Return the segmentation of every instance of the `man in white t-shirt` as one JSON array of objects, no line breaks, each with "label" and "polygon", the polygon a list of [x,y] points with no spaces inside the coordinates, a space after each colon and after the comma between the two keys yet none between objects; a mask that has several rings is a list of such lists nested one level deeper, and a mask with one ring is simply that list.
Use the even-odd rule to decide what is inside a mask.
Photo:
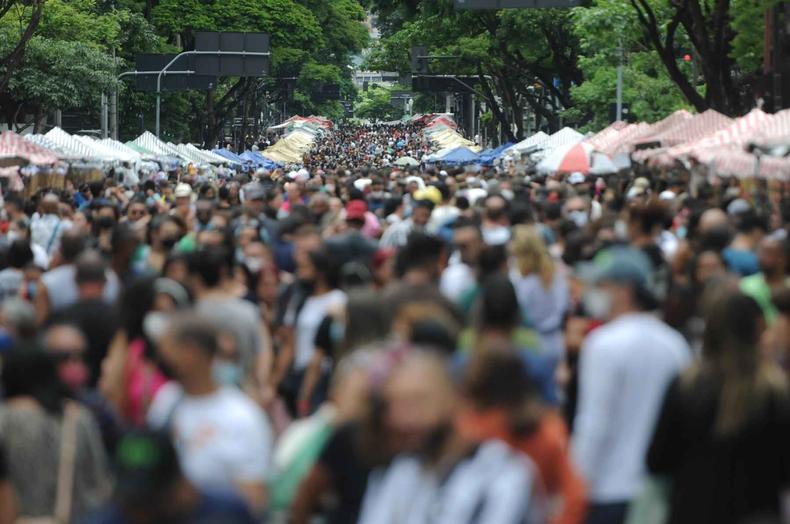
[{"label": "man in white t-shirt", "polygon": [[157,395],[148,413],[148,422],[153,428],[169,430],[173,433],[182,468],[187,478],[202,490],[235,492],[243,496],[252,510],[258,512],[264,508],[266,500],[266,482],[273,439],[269,423],[263,411],[237,388],[217,385],[212,372],[212,364],[218,349],[218,331],[202,318],[191,315],[176,318],[160,341],[159,348],[162,357],[175,374],[176,381],[163,387]]}]

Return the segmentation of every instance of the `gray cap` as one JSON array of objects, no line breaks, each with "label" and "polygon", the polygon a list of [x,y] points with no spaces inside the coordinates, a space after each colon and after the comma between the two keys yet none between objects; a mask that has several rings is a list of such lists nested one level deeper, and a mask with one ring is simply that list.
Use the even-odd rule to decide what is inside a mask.
[{"label": "gray cap", "polygon": [[244,200],[249,200],[264,199],[266,193],[265,189],[261,184],[257,183],[251,183],[243,186],[243,192]]},{"label": "gray cap", "polygon": [[579,276],[584,280],[591,283],[611,282],[631,284],[646,289],[649,284],[650,277],[652,270],[652,264],[646,255],[640,250],[626,246],[616,246],[605,249],[598,253],[590,263],[582,264],[579,270]]}]

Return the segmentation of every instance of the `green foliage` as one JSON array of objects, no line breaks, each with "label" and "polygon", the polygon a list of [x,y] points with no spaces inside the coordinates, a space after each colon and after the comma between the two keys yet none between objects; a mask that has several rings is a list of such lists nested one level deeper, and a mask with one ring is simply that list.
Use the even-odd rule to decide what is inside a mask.
[{"label": "green foliage", "polygon": [[[574,28],[583,53],[578,62],[584,76],[584,82],[571,88],[574,107],[565,111],[564,116],[571,121],[583,124],[583,130],[597,130],[609,124],[609,106],[616,101],[616,72],[622,51],[623,65],[623,102],[630,104],[631,112],[638,120],[654,121],[664,117],[678,109],[690,107],[683,96],[675,87],[658,57],[643,39],[636,15],[628,3],[617,0],[597,0],[591,7],[573,9]],[[659,3],[655,1],[658,14],[665,15]]]},{"label": "green foliage", "polygon": [[35,37],[29,43],[24,62],[12,78],[10,84],[10,89],[17,100],[46,110],[61,109],[74,109],[96,105],[102,92],[108,92],[115,83],[114,63],[112,57],[92,46],[72,41],[53,40]]},{"label": "green foliage", "polygon": [[764,15],[765,11],[779,4],[784,0],[733,0],[731,9],[733,14],[731,25],[735,33],[732,43],[732,50],[731,55],[741,70],[748,72],[758,71],[762,65],[765,30],[765,22]]},{"label": "green foliage", "polygon": [[391,89],[378,86],[376,87],[370,87],[367,92],[361,92],[354,104],[354,116],[357,118],[374,120],[389,121],[400,119],[403,115],[402,111],[393,106],[391,102]]}]

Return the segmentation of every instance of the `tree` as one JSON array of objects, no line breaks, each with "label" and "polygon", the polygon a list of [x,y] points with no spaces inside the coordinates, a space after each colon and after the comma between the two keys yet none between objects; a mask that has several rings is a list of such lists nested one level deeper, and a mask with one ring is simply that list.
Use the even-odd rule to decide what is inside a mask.
[{"label": "tree", "polygon": [[[640,119],[651,121],[658,120],[678,109],[691,106],[677,89],[656,54],[642,38],[638,19],[635,13],[628,4],[618,0],[597,0],[594,5],[573,10],[574,31],[580,43],[579,65],[585,79],[571,88],[573,107],[563,113],[566,119],[589,130],[598,130],[609,123],[609,106],[616,101],[616,72],[618,64],[623,63],[623,101],[630,105],[631,113]],[[690,65],[683,63],[682,67],[683,73],[690,76]]]},{"label": "tree", "polygon": [[[758,21],[764,11],[782,0],[720,0],[713,2],[702,0],[675,0],[667,5],[656,0],[628,0],[637,15],[643,34],[661,60],[673,82],[691,104],[699,111],[712,108],[729,115],[743,114],[752,104],[753,94],[754,70],[744,71],[739,66],[755,68],[760,31]],[[700,93],[690,78],[683,71],[677,60],[677,43],[685,36],[693,47],[697,65],[705,84],[704,93]]]},{"label": "tree", "polygon": [[[572,30],[572,20],[568,11],[559,9],[483,11],[454,11],[451,0],[424,1],[415,7],[413,2],[396,2],[389,0],[371,0],[371,9],[382,19],[392,12],[399,15],[398,23],[385,26],[386,34],[367,58],[370,68],[406,72],[410,69],[408,49],[414,42],[429,46],[431,54],[449,56],[455,58],[431,62],[431,68],[436,73],[477,76],[477,96],[484,101],[500,125],[507,139],[512,141],[523,138],[526,105],[553,130],[559,126],[559,109],[571,106],[570,87],[583,79],[577,61],[578,41]],[[535,83],[542,88],[536,92]]]},{"label": "tree", "polygon": [[[18,34],[18,38],[11,38],[10,40],[13,44],[2,56],[0,60],[0,67],[2,70],[2,76],[0,76],[0,92],[5,91],[12,76],[24,57],[25,50],[28,43],[33,36],[40,22],[44,6],[45,0],[31,0],[27,1],[17,0],[0,0],[0,23],[11,12],[12,8],[18,8],[29,7],[30,15],[19,27],[24,29]],[[4,36],[8,39],[10,32],[6,32]]]},{"label": "tree", "polygon": [[354,116],[358,118],[383,121],[390,121],[399,119],[403,116],[403,112],[395,107],[391,101],[391,89],[379,86],[371,86],[368,90],[360,93],[354,105]]}]

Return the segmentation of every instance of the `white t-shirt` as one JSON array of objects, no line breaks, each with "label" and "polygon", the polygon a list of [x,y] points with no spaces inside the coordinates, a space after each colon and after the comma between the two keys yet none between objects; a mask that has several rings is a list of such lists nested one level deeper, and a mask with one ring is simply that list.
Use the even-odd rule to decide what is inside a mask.
[{"label": "white t-shirt", "polygon": [[296,334],[294,368],[298,371],[305,369],[313,356],[315,349],[315,338],[319,327],[331,308],[344,306],[346,302],[346,294],[340,290],[334,290],[319,296],[312,296],[307,299],[296,320]]},{"label": "white t-shirt", "polygon": [[459,301],[464,292],[474,286],[476,282],[474,270],[465,263],[459,261],[449,265],[442,274],[440,282],[440,289],[445,296],[450,300],[456,303]]},{"label": "white t-shirt", "polygon": [[663,398],[668,384],[686,365],[692,356],[688,344],[680,334],[650,314],[634,313],[622,316],[593,331],[586,339],[580,353],[578,406],[574,426],[573,449],[576,465],[587,483],[590,501],[597,503],[627,502],[634,496],[644,480],[645,470],[645,457]]},{"label": "white t-shirt", "polygon": [[235,491],[238,482],[262,482],[266,480],[270,470],[270,461],[273,439],[269,422],[263,411],[249,398],[236,388],[222,387],[211,395],[196,397],[185,395],[180,385],[171,382],[163,387],[158,393],[148,412],[147,421],[153,428],[164,429],[169,425],[173,434],[181,465],[186,477],[199,488],[218,491]]}]

